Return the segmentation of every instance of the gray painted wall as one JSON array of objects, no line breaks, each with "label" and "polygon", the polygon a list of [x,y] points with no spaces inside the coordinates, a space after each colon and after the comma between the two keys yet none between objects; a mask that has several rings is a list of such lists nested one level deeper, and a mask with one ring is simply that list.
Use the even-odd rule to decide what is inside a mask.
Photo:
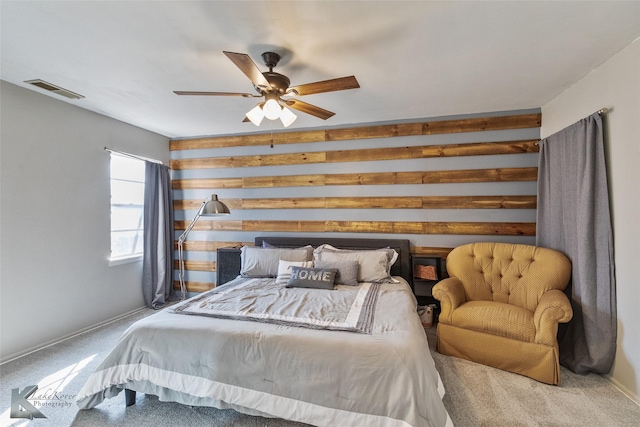
[{"label": "gray painted wall", "polygon": [[169,154],[167,138],[74,106],[47,96],[2,81],[0,86],[2,119],[1,127],[0,294],[0,357],[2,361],[120,315],[144,306],[140,283],[142,262],[109,267],[110,241],[110,207],[109,154],[102,148],[108,147],[169,162]]}]

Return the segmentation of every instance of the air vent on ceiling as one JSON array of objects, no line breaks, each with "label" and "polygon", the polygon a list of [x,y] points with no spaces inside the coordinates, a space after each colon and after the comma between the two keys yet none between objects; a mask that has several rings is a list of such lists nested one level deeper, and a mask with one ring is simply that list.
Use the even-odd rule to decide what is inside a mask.
[{"label": "air vent on ceiling", "polygon": [[40,79],[31,80],[25,81],[25,83],[31,84],[40,88],[57,94],[71,99],[80,99],[85,97],[81,95],[60,87]]}]

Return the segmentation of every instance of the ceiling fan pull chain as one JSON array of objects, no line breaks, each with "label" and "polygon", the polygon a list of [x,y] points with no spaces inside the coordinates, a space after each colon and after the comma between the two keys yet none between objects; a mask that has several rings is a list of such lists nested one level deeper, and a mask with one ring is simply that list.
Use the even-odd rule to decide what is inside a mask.
[{"label": "ceiling fan pull chain", "polygon": [[272,148],[274,148],[273,139],[273,121],[270,121],[271,138],[271,141],[270,148],[274,149]]}]

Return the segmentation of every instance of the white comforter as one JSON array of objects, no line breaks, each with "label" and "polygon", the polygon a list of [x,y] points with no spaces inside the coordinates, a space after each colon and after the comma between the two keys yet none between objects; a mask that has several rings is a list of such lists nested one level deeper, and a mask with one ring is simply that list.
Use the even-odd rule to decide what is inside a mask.
[{"label": "white comforter", "polygon": [[[451,425],[450,420],[442,402],[444,388],[429,351],[426,336],[416,313],[416,302],[407,283],[383,284],[377,301],[371,334],[311,329],[293,326],[179,314],[167,309],[137,322],[126,331],[116,347],[91,376],[78,395],[77,401],[80,409],[88,409],[117,394],[124,388],[159,396],[160,400],[177,402],[189,405],[236,409],[243,413],[288,419],[319,426],[411,426],[418,427]],[[325,293],[338,291],[317,290]]]}]

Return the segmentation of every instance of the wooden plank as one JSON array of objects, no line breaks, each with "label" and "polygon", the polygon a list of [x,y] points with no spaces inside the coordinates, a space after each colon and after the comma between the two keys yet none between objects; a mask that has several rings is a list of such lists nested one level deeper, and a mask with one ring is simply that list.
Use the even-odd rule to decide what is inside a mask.
[{"label": "wooden plank", "polygon": [[535,223],[507,222],[494,223],[488,222],[424,222],[422,234],[444,234],[467,235],[510,235],[535,236]]},{"label": "wooden plank", "polygon": [[273,198],[271,199],[242,199],[242,209],[320,209],[325,208],[326,204],[325,198]]},{"label": "wooden plank", "polygon": [[219,179],[200,179],[178,180],[172,180],[172,189],[176,190],[183,189],[216,189],[239,188],[243,188],[243,178],[221,178]]},{"label": "wooden plank", "polygon": [[[335,197],[303,198],[276,198],[254,199],[224,199],[225,204],[232,210],[273,209],[536,209],[536,195],[522,196],[479,196],[430,196],[368,197]],[[198,200],[174,200],[174,210],[194,210],[199,208],[202,203]]]},{"label": "wooden plank", "polygon": [[415,246],[410,249],[413,256],[433,256],[440,257],[445,260],[449,253],[454,248],[435,247],[431,247]]},{"label": "wooden plank", "polygon": [[286,187],[337,185],[374,185],[417,184],[452,183],[537,181],[537,167],[518,167],[512,168],[456,170],[367,173],[272,176],[237,178],[224,179],[189,179],[172,181],[172,189],[204,189],[231,188],[227,183],[233,180],[237,186],[232,188],[261,188]]},{"label": "wooden plank", "polygon": [[422,133],[423,135],[432,134],[441,134],[471,132],[510,129],[533,128],[541,126],[541,113],[535,113],[533,114],[519,115],[499,117],[471,118],[456,120],[450,120],[427,123],[424,123]]},{"label": "wooden plank", "polygon": [[[312,233],[333,232],[406,234],[444,234],[467,235],[514,235],[531,236],[535,235],[535,223],[511,222],[403,222],[381,221],[297,221],[275,220],[245,220],[243,221],[201,221],[195,224],[194,230],[215,231],[223,230],[269,232],[308,232]],[[174,229],[181,230],[188,225],[187,221],[174,221]]]},{"label": "wooden plank", "polygon": [[[217,266],[216,261],[204,261],[188,260],[184,260],[184,265],[185,270],[196,271],[200,271],[215,272]],[[179,260],[174,260],[174,269],[179,271],[180,267],[179,264]]]},{"label": "wooden plank", "polygon": [[423,158],[423,147],[419,146],[413,147],[392,147],[354,150],[342,150],[326,152],[326,161],[330,163],[350,162],[369,161],[394,160],[402,160]]},{"label": "wooden plank", "polygon": [[342,232],[365,233],[395,233],[394,228],[394,222],[377,222],[355,221],[326,221],[324,232]]},{"label": "wooden plank", "polygon": [[[211,282],[201,282],[185,281],[185,285],[188,292],[204,292],[215,288],[215,283]],[[175,291],[180,291],[180,281],[174,281],[173,286]]]},{"label": "wooden plank", "polygon": [[422,135],[424,123],[419,122],[417,123],[395,124],[372,126],[349,128],[327,130],[326,135],[327,141],[343,141],[378,138],[385,138],[403,136]]},{"label": "wooden plank", "polygon": [[422,198],[422,209],[536,209],[537,196],[426,196]]},{"label": "wooden plank", "polygon": [[424,171],[422,175],[422,184],[449,183],[466,183],[489,182],[537,181],[537,167],[522,167],[520,168],[479,169],[463,170]]},{"label": "wooden plank", "polygon": [[242,231],[256,231],[263,232],[267,231],[272,232],[325,232],[325,221],[289,221],[267,220],[246,220],[242,222]]},{"label": "wooden plank", "polygon": [[[231,247],[253,246],[253,242],[241,242],[219,241],[200,241],[186,240],[183,244],[183,250],[188,251],[200,251],[215,252],[218,248]],[[177,250],[177,241],[174,241],[174,249]]]},{"label": "wooden plank", "polygon": [[[203,200],[197,199],[173,199],[173,206],[174,210],[198,210],[202,205]],[[242,209],[242,199],[226,199],[222,200],[226,206],[231,210],[235,210]]]},{"label": "wooden plank", "polygon": [[296,187],[317,186],[321,186],[325,185],[325,175],[319,174],[313,175],[304,175],[282,176],[260,177],[249,177],[243,178],[243,188],[259,188],[282,187]]},{"label": "wooden plank", "polygon": [[222,148],[240,146],[255,146],[276,144],[279,145],[312,142],[319,142],[325,140],[325,131],[321,130],[314,130],[310,131],[301,131],[273,133],[254,133],[242,135],[236,135],[215,137],[193,138],[178,139],[170,141],[170,151],[181,150],[216,148]]},{"label": "wooden plank", "polygon": [[425,146],[382,148],[349,150],[340,150],[324,152],[300,153],[248,156],[179,159],[171,161],[171,170],[193,169],[237,168],[244,167],[289,165],[303,164],[395,160],[443,157],[453,157],[503,154],[518,154],[538,152],[537,140],[487,142]]},{"label": "wooden plank", "polygon": [[520,141],[510,141],[482,143],[474,143],[439,145],[429,146],[422,147],[422,158],[441,157],[475,156],[482,155],[511,154],[518,154],[538,152],[537,140],[522,140]]},{"label": "wooden plank", "polygon": [[[194,226],[191,230],[202,231],[242,231],[242,221],[226,220],[210,220],[200,219]],[[175,220],[174,223],[174,230],[185,230],[188,225],[189,225],[190,221],[183,221]]]},{"label": "wooden plank", "polygon": [[326,176],[326,185],[381,185],[404,184],[422,184],[422,172],[384,172],[382,173],[362,173],[340,174],[331,174]]},{"label": "wooden plank", "polygon": [[530,114],[496,117],[472,118],[456,120],[450,120],[369,126],[364,126],[338,129],[301,131],[289,131],[273,133],[255,133],[239,135],[199,138],[190,138],[171,140],[169,145],[170,151],[241,146],[275,145],[317,142],[397,137],[404,136],[441,134],[529,128],[541,127],[541,113]]},{"label": "wooden plank", "polygon": [[238,156],[224,157],[183,159],[171,160],[170,165],[171,169],[175,170],[194,169],[236,168],[245,167],[268,166],[302,164],[325,163],[326,159],[326,153],[322,152],[313,152],[311,153],[295,153],[264,155]]},{"label": "wooden plank", "polygon": [[340,209],[344,208],[349,209],[383,209],[387,208],[394,209],[399,209],[422,208],[422,202],[419,197],[329,197],[325,199],[325,207],[329,209]]}]

